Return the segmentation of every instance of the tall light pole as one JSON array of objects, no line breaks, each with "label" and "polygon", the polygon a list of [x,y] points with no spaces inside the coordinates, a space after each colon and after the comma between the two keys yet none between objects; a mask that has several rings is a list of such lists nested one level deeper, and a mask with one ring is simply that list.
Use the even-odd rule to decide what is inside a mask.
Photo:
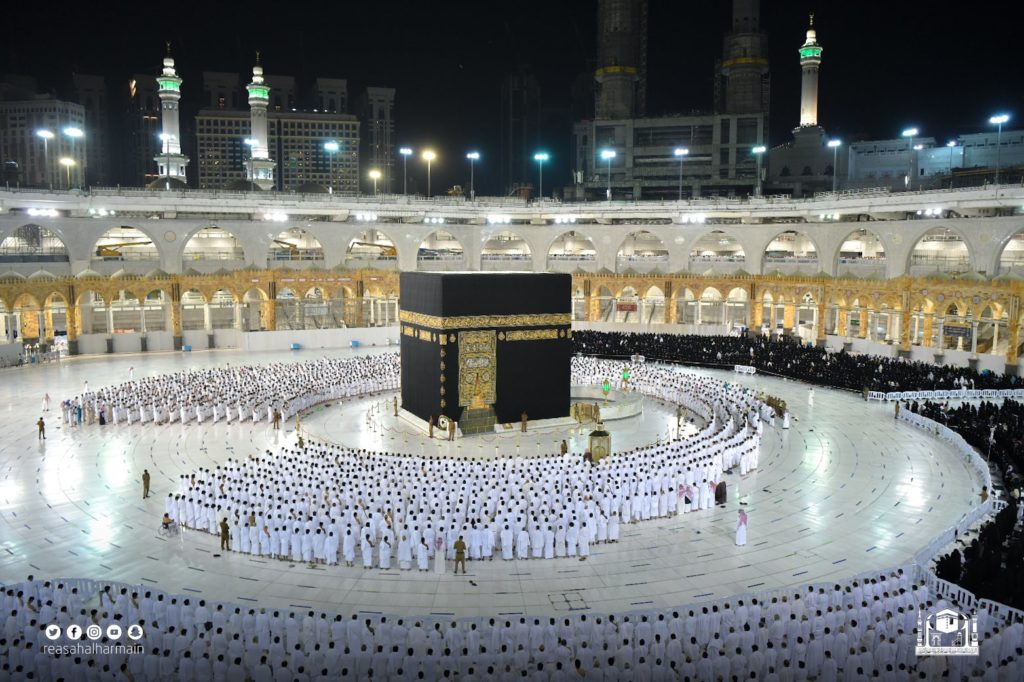
[{"label": "tall light pole", "polygon": [[44,168],[43,170],[44,180],[50,190],[52,190],[52,175],[50,171],[48,159],[48,141],[54,138],[54,133],[47,129],[41,129],[36,131],[36,135],[42,139],[44,143]]},{"label": "tall light pole", "polygon": [[543,200],[543,165],[551,158],[547,152],[539,152],[534,154],[534,160],[538,162],[539,170],[539,187],[538,198]]},{"label": "tall light pole", "polygon": [[59,163],[66,168],[67,180],[67,188],[70,189],[71,187],[71,171],[72,167],[76,165],[75,159],[67,157],[63,157],[59,159]]},{"label": "tall light pole", "polygon": [[427,149],[422,154],[422,159],[427,162],[427,179],[428,183],[427,188],[427,197],[431,198],[431,170],[432,162],[436,157],[436,153],[432,150]]},{"label": "tall light pole", "polygon": [[616,151],[605,149],[600,152],[600,157],[607,162],[607,181],[606,198],[610,203],[612,199],[611,178],[611,162],[616,156]]},{"label": "tall light pole", "polygon": [[948,160],[949,158],[948,167],[948,173],[951,179],[951,183],[950,187],[952,188],[952,160],[953,148],[957,147],[957,142],[954,140],[949,140],[946,145],[949,151]]},{"label": "tall light pole", "polygon": [[247,162],[247,166],[248,180],[250,184],[253,184],[253,167],[252,163],[254,146],[258,145],[258,140],[251,138],[244,138],[243,143],[249,150]]},{"label": "tall light pole", "polygon": [[382,177],[381,171],[377,169],[371,169],[368,174],[373,182],[373,193],[375,197],[377,194],[377,184],[378,180]]},{"label": "tall light pole", "polygon": [[328,193],[333,195],[333,156],[340,149],[338,142],[332,140],[324,143],[323,146],[324,150],[328,153],[329,163],[329,180]]},{"label": "tall light pole", "polygon": [[995,180],[995,184],[999,184],[1000,180],[1001,160],[1001,129],[1003,124],[1009,121],[1009,116],[1005,114],[991,116],[988,123],[997,125],[997,158]]},{"label": "tall light pole", "polygon": [[914,138],[920,133],[917,127],[913,128],[909,128],[902,131],[901,136],[909,139],[909,165],[907,179],[907,189],[912,189],[913,183],[914,164],[915,156]]},{"label": "tall light pole", "polygon": [[688,148],[680,147],[674,149],[674,156],[679,159],[679,170],[678,193],[678,200],[682,201],[683,175],[683,163],[684,159],[689,153]]},{"label": "tall light pole", "polygon": [[757,180],[755,196],[760,197],[762,196],[762,156],[767,150],[765,146],[760,145],[753,147],[752,152],[755,156],[757,163]]},{"label": "tall light pole", "polygon": [[[84,136],[84,132],[80,128],[73,126],[68,126],[63,129],[63,133],[70,139],[70,144],[71,158],[76,160],[76,164],[72,164],[77,166],[77,162],[75,151],[75,141]],[[70,188],[70,180],[69,182],[69,190]]]},{"label": "tall light pole", "polygon": [[475,199],[475,191],[474,168],[475,161],[480,159],[480,153],[475,151],[466,154],[466,158],[470,161],[471,178],[470,191],[470,199],[471,201]]},{"label": "tall light pole", "polygon": [[165,185],[165,190],[170,190],[170,156],[169,145],[174,136],[172,134],[164,133],[160,133],[158,137],[161,141],[163,145],[163,151],[165,159],[164,166],[164,174],[166,178]]},{"label": "tall light pole", "polygon": [[833,149],[833,183],[832,192],[837,193],[837,184],[838,170],[837,161],[838,149],[842,144],[841,140],[835,139],[827,141],[827,146]]},{"label": "tall light pole", "polygon": [[399,151],[403,158],[403,195],[407,197],[407,182],[408,178],[407,169],[407,164],[408,158],[413,152],[412,148],[403,147],[399,149]]}]

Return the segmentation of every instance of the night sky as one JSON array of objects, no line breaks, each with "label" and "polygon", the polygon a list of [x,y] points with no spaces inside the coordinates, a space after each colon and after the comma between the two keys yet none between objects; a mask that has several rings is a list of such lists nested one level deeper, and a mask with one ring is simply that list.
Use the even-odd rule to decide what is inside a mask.
[{"label": "night sky", "polygon": [[[350,102],[367,84],[396,87],[397,144],[435,148],[440,156],[434,165],[435,188],[466,181],[465,151],[478,148],[477,193],[496,193],[500,89],[503,76],[524,68],[541,81],[544,108],[543,139],[552,156],[544,181],[565,182],[569,173],[570,89],[575,77],[594,68],[596,0],[397,2],[340,2],[221,3],[19,2],[4,6],[5,35],[0,46],[0,73],[34,74],[45,89],[65,90],[71,72],[104,74],[117,84],[134,72],[158,73],[164,40],[171,40],[184,87],[199,89],[202,70],[249,73],[258,48],[268,74],[293,75],[307,81],[316,76],[348,78]],[[1024,12],[1020,2],[990,2],[950,9],[948,2],[778,2],[762,1],[762,24],[768,35],[772,76],[771,143],[784,142],[798,119],[799,75],[797,48],[803,42],[807,12],[815,10],[819,40],[824,47],[819,120],[831,134],[851,139],[893,136],[910,124],[941,141],[956,134],[984,130],[988,116],[998,110],[1024,117],[1024,80],[1018,45]],[[731,2],[650,1],[648,113],[652,115],[711,108],[714,60],[720,55],[722,34],[729,27]]]}]

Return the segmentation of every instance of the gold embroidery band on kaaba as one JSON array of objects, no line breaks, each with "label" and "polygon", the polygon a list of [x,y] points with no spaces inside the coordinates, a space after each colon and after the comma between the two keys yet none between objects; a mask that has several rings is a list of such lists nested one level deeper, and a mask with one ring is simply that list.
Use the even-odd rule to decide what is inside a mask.
[{"label": "gold embroidery band on kaaba", "polygon": [[499,335],[499,339],[507,341],[520,341],[543,340],[564,338],[565,334],[565,330],[549,329],[542,329],[540,330],[515,330]]},{"label": "gold embroidery band on kaaba", "polygon": [[399,315],[400,321],[431,329],[443,330],[486,328],[493,329],[500,328],[531,327],[561,325],[569,325],[571,321],[571,313],[547,314],[493,315],[442,317],[402,310]]}]

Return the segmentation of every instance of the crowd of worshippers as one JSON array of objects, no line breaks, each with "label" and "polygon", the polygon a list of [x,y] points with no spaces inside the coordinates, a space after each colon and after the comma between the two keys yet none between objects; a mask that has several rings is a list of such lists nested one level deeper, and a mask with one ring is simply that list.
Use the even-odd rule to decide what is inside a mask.
[{"label": "crowd of worshippers", "polygon": [[977,597],[999,602],[1018,609],[1024,606],[1024,582],[1021,577],[1024,566],[1024,549],[1018,532],[1019,514],[1017,502],[1011,499],[1006,507],[999,511],[993,520],[983,525],[979,530],[978,537],[974,538],[962,550],[958,547],[936,561],[936,575],[940,578],[956,584],[974,593]]},{"label": "crowd of worshippers", "polygon": [[882,391],[951,390],[960,388],[999,389],[1019,387],[1018,377],[976,371],[966,368],[942,366],[903,359],[829,351],[822,347],[804,345],[798,340],[786,338],[774,340],[761,336],[745,337],[676,335],[644,333],[573,331],[574,351],[586,355],[615,358],[643,355],[649,360],[707,366],[753,366],[761,372],[818,384],[859,391]]},{"label": "crowd of worshippers", "polygon": [[[325,682],[338,679],[395,681],[448,680],[567,682],[571,680],[795,680],[1024,679],[1021,623],[1006,624],[979,610],[980,652],[978,656],[915,656],[916,627],[922,614],[957,606],[900,571],[870,579],[841,581],[833,586],[793,588],[765,597],[728,598],[713,604],[615,614],[578,613],[546,617],[510,616],[452,620],[436,617],[400,617],[366,613],[342,615],[313,610],[263,608],[169,594],[151,587],[133,587],[87,580],[47,582],[32,579],[1,587],[0,678],[19,680],[212,680],[228,682]],[[89,641],[68,639],[68,626],[142,626],[139,654],[108,646],[133,642],[100,638],[101,649],[50,653],[47,646],[69,647]],[[44,633],[53,625],[61,628],[54,641]]]},{"label": "crowd of worshippers", "polygon": [[162,424],[174,422],[234,421],[277,422],[319,402],[398,388],[400,368],[399,356],[393,352],[346,358],[326,358],[308,362],[234,366],[190,370],[132,380],[125,383],[90,391],[87,382],[81,395],[62,401],[61,406],[65,425],[120,423],[141,423]]},{"label": "crowd of worshippers", "polygon": [[971,445],[976,448],[996,467],[1008,492],[1007,507],[999,512],[994,520],[981,527],[978,537],[961,551],[959,547],[938,561],[937,575],[942,578],[954,582],[975,593],[979,597],[1001,602],[1015,608],[1024,608],[1024,581],[1020,580],[1024,566],[1024,550],[1020,530],[1020,494],[1024,480],[1021,476],[1024,462],[1024,404],[1009,398],[999,403],[986,401],[976,404],[966,402],[954,407],[947,402],[906,402],[905,408],[945,425],[958,433]]},{"label": "crowd of worshippers", "polygon": [[[373,452],[306,440],[301,447],[284,447],[242,460],[233,458],[214,469],[202,469],[181,477],[177,493],[168,493],[164,512],[181,526],[220,535],[222,549],[288,561],[372,567],[427,570],[442,572],[446,561],[505,559],[587,558],[592,544],[618,541],[621,525],[713,508],[724,472],[736,469],[743,476],[758,465],[763,406],[749,390],[714,379],[652,365],[634,368],[631,383],[634,390],[684,407],[701,420],[697,433],[621,453],[593,464],[572,453],[531,458],[503,457],[487,460],[455,460]],[[621,374],[623,363],[587,358],[573,358],[573,381],[589,382]]]}]

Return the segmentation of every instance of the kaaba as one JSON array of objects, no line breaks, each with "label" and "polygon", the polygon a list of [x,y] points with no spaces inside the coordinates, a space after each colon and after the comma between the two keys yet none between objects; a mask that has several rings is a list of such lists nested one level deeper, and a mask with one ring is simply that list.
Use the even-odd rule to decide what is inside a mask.
[{"label": "kaaba", "polygon": [[524,411],[530,421],[566,417],[570,411],[571,313],[571,275],[547,273],[440,273],[404,272],[400,274],[401,392],[403,409],[425,421],[432,417],[436,425],[441,414],[458,423],[463,433],[492,432],[495,423],[519,422]]}]

